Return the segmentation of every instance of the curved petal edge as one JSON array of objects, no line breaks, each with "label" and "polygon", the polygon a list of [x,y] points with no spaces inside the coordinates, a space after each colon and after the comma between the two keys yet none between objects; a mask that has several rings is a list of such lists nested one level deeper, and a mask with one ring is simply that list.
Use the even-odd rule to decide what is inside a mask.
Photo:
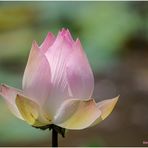
[{"label": "curved petal edge", "polygon": [[86,100],[74,99],[70,99],[65,101],[64,102],[61,106],[56,115],[53,122],[57,125],[64,128],[69,129],[73,129],[78,130],[86,128],[90,126],[95,120],[101,116],[101,112],[100,111],[96,106],[96,104],[94,100],[92,99]]},{"label": "curved petal edge", "polygon": [[116,97],[112,99],[104,100],[98,103],[97,102],[97,107],[101,112],[101,116],[90,126],[94,126],[99,123],[110,115],[114,108],[118,100],[119,96]]}]

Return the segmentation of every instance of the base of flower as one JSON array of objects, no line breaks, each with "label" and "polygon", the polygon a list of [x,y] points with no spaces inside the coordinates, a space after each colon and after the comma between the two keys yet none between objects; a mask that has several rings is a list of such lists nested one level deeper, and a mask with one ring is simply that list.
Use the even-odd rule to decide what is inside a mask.
[{"label": "base of flower", "polygon": [[43,126],[39,127],[33,126],[32,127],[43,130],[49,129],[50,130],[54,130],[59,134],[63,136],[61,137],[65,137],[65,133],[66,129],[53,124],[48,125]]}]

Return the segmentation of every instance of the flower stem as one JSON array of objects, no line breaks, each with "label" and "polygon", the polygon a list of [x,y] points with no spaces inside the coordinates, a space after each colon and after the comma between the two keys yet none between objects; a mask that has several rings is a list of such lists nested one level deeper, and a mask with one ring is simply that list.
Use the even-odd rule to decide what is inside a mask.
[{"label": "flower stem", "polygon": [[52,132],[52,147],[58,147],[58,133],[55,129],[53,125]]}]

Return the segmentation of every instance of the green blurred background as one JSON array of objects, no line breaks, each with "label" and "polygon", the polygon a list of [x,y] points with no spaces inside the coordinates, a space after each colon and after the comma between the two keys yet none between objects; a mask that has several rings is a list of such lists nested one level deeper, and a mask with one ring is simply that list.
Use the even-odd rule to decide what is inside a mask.
[{"label": "green blurred background", "polygon": [[[63,27],[68,28],[75,39],[79,37],[90,61],[95,77],[95,88],[93,96],[98,101],[111,98],[120,93],[120,98],[114,111],[108,118],[97,126],[83,130],[77,131],[68,131],[65,138],[59,137],[59,145],[62,146],[148,146],[143,144],[143,141],[148,141],[148,2],[0,2],[0,83],[4,83],[21,89],[21,82],[24,70],[33,39],[35,39],[40,45],[48,32],[52,32],[56,35],[59,30]],[[0,146],[47,146],[51,145],[50,137],[51,133],[48,131],[43,131],[33,128],[15,117],[10,113],[2,98],[0,100]]]}]

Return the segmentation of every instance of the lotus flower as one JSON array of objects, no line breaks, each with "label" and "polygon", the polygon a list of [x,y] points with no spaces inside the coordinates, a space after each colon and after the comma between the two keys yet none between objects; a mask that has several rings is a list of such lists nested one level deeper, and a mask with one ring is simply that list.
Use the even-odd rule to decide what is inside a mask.
[{"label": "lotus flower", "polygon": [[41,127],[52,124],[68,129],[83,129],[95,125],[106,118],[110,114],[114,107],[117,101],[118,97],[112,99],[106,100],[96,103],[94,99],[91,98],[93,92],[94,86],[94,79],[92,71],[85,53],[83,49],[79,40],[74,41],[71,36],[69,30],[61,29],[56,38],[52,33],[48,33],[48,34],[43,42],[40,46],[34,41],[33,42],[28,61],[24,74],[22,82],[22,90],[17,89],[3,84],[0,85],[0,95],[3,97],[12,113],[19,118],[25,121],[29,124],[36,127]]}]

